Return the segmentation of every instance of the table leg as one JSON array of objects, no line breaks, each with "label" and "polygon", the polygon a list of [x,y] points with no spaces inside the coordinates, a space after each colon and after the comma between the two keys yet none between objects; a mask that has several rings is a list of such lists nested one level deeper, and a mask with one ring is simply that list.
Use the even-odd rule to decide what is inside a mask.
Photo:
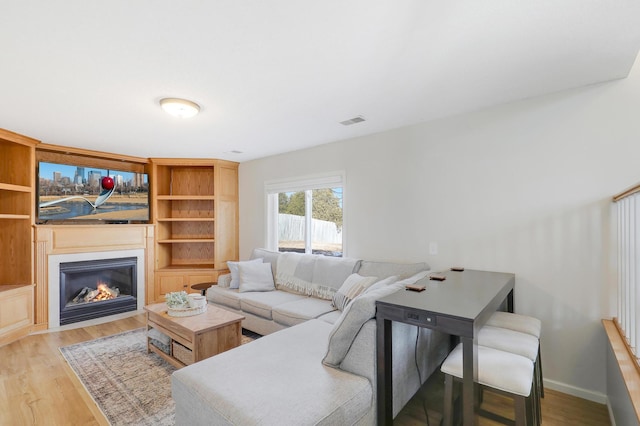
[{"label": "table leg", "polygon": [[474,403],[475,405],[475,386],[474,384],[477,380],[478,365],[477,344],[473,338],[465,337],[461,337],[463,348],[463,375],[462,384],[463,426],[473,426],[475,422]]},{"label": "table leg", "polygon": [[377,317],[376,349],[377,355],[377,395],[378,425],[393,425],[393,406],[392,383],[392,338],[391,321]]},{"label": "table leg", "polygon": [[514,313],[514,291],[513,289],[508,293],[507,298],[507,311],[511,313]]}]

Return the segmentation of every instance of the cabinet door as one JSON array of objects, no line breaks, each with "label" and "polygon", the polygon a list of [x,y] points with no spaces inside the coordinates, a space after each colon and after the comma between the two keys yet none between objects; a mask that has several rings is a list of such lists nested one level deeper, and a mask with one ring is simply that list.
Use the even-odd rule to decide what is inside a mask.
[{"label": "cabinet door", "polygon": [[157,283],[156,288],[158,292],[158,297],[155,298],[158,300],[164,299],[164,295],[170,292],[189,291],[185,277],[184,273],[156,273],[156,277]]},{"label": "cabinet door", "polygon": [[218,272],[204,273],[201,272],[193,274],[189,274],[188,278],[189,286],[190,287],[195,284],[213,282],[217,282]]},{"label": "cabinet door", "polygon": [[33,324],[33,286],[30,285],[26,286],[3,286],[7,288],[11,287],[13,289],[6,291],[0,291],[0,346],[1,346],[28,335]]}]

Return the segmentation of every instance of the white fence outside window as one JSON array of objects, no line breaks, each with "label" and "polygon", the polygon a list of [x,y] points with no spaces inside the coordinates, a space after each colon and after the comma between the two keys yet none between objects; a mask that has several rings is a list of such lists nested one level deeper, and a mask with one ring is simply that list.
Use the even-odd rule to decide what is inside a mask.
[{"label": "white fence outside window", "polygon": [[[305,217],[288,214],[278,214],[278,232],[280,241],[304,241],[305,237]],[[342,243],[342,234],[334,222],[325,221],[316,219],[312,219],[312,241],[324,243]]]}]

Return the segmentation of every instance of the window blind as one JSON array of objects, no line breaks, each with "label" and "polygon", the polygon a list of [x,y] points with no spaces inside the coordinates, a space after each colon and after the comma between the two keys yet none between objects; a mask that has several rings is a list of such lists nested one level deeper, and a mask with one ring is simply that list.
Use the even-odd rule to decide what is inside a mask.
[{"label": "window blind", "polygon": [[638,345],[640,341],[640,327],[638,323],[640,318],[640,192],[634,191],[628,191],[622,196],[614,198],[617,206],[618,260],[618,296],[617,305],[618,315],[616,319],[633,354],[638,358]]}]

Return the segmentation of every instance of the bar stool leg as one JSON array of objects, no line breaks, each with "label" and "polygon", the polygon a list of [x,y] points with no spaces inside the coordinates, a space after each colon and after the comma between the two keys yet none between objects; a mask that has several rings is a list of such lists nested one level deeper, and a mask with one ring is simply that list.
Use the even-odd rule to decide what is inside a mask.
[{"label": "bar stool leg", "polygon": [[542,374],[542,367],[541,348],[540,350],[541,346],[539,343],[538,347],[537,368],[537,373],[540,389],[540,397],[544,399],[544,386]]},{"label": "bar stool leg", "polygon": [[538,389],[534,381],[532,385],[531,394],[528,399],[527,406],[527,419],[528,425],[535,425],[540,426],[541,422],[540,412],[539,405],[540,401],[539,396]]},{"label": "bar stool leg", "polygon": [[515,426],[527,426],[528,420],[528,415],[531,414],[525,397],[518,396],[514,398],[515,408]]}]

